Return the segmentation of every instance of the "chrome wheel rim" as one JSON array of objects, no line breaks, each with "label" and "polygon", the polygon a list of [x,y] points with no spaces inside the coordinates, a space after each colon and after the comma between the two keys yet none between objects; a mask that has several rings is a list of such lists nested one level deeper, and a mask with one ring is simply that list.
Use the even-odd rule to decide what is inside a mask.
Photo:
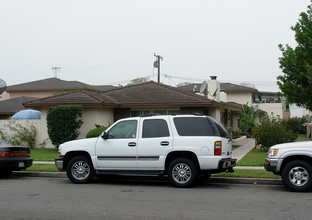
[{"label": "chrome wheel rim", "polygon": [[174,166],[172,176],[173,174],[173,179],[178,183],[183,184],[187,182],[191,179],[192,175],[192,173],[191,169],[187,164],[183,163],[179,163]]},{"label": "chrome wheel rim", "polygon": [[72,166],[71,173],[74,178],[78,180],[83,180],[87,178],[90,174],[90,168],[89,164],[84,161],[76,161]]},{"label": "chrome wheel rim", "polygon": [[309,174],[307,170],[305,168],[297,166],[297,167],[292,168],[289,173],[289,179],[292,184],[296,186],[302,186],[306,184],[309,180]]}]

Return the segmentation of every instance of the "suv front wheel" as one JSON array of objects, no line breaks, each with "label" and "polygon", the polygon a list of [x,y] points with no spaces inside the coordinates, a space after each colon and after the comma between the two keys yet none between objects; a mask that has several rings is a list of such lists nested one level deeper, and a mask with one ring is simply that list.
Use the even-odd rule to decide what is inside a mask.
[{"label": "suv front wheel", "polygon": [[90,159],[84,156],[78,156],[73,158],[72,158],[67,165],[66,170],[67,175],[70,180],[75,183],[79,183],[78,184],[90,182],[94,175],[94,169],[92,163]]},{"label": "suv front wheel", "polygon": [[282,171],[282,178],[283,182],[291,191],[302,192],[306,191],[311,190],[312,184],[312,168],[311,164],[310,164],[305,161],[299,160],[295,160],[288,163],[287,163]]},{"label": "suv front wheel", "polygon": [[171,162],[168,168],[168,176],[170,180],[173,184],[174,185],[178,187],[189,187],[193,185],[194,185],[198,176],[198,171],[194,163],[190,160],[186,158],[178,158]]}]

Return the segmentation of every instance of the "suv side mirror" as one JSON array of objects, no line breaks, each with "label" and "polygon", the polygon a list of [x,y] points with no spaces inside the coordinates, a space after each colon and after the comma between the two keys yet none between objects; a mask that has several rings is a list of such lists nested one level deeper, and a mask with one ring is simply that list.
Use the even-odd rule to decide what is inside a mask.
[{"label": "suv side mirror", "polygon": [[108,139],[108,133],[105,131],[102,135],[101,137],[105,140]]}]

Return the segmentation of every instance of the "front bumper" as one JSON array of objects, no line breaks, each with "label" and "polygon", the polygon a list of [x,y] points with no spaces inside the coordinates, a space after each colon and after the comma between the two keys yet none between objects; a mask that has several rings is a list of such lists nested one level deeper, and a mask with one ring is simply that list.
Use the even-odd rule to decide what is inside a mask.
[{"label": "front bumper", "polygon": [[55,159],[55,163],[56,167],[59,171],[64,171],[63,162],[63,156],[60,157]]},{"label": "front bumper", "polygon": [[265,162],[264,166],[266,170],[270,172],[276,173],[280,170],[277,169],[278,165],[279,159],[266,158],[265,161]]},{"label": "front bumper", "polygon": [[0,168],[3,168],[13,170],[17,170],[26,169],[26,168],[31,166],[33,161],[33,159],[29,157],[1,157],[0,160]]}]

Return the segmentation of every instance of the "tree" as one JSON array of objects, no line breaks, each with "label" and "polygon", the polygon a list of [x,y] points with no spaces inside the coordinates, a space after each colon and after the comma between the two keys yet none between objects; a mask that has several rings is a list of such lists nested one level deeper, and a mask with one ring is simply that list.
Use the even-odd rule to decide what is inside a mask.
[{"label": "tree", "polygon": [[294,103],[299,106],[304,106],[310,110],[312,110],[312,41],[312,0],[309,6],[307,12],[302,12],[298,21],[295,26],[290,27],[295,33],[295,39],[298,44],[294,49],[287,44],[284,48],[280,43],[279,48],[282,53],[282,57],[279,58],[280,68],[284,74],[277,77],[277,83],[283,95],[289,103]]},{"label": "tree", "polygon": [[240,116],[239,127],[242,133],[246,134],[247,136],[251,136],[251,130],[256,126],[255,121],[259,114],[259,109],[256,111],[251,107],[248,106],[248,103],[243,105],[243,109],[241,113],[240,111]]},{"label": "tree", "polygon": [[138,78],[131,80],[131,82],[125,86],[129,86],[139,84],[148,82],[150,80],[146,77],[141,77],[139,78]]},{"label": "tree", "polygon": [[78,105],[60,105],[62,106],[49,107],[47,114],[47,124],[49,137],[53,145],[54,145],[58,148],[59,145],[67,141],[73,140],[77,139],[80,133],[79,129],[83,123],[82,118],[81,120],[82,114],[82,106]]}]

